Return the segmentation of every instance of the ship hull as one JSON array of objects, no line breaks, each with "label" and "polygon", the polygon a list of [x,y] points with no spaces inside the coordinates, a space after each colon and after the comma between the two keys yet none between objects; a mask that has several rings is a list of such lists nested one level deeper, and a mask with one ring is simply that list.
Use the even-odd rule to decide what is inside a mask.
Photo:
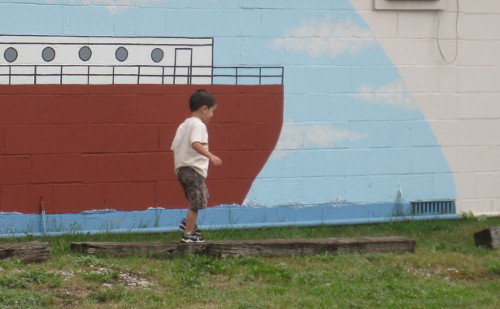
[{"label": "ship hull", "polygon": [[76,213],[92,210],[110,209],[125,211],[141,211],[153,207],[175,209],[187,207],[187,203],[174,174],[173,157],[170,147],[177,126],[190,115],[187,101],[191,93],[198,88],[206,88],[218,98],[219,107],[208,127],[210,139],[210,149],[225,161],[221,168],[210,168],[207,183],[210,193],[209,206],[242,204],[254,180],[269,158],[278,140],[283,122],[283,85],[15,85],[0,85],[0,204],[0,212],[15,212],[34,215],[43,211],[49,214]]}]

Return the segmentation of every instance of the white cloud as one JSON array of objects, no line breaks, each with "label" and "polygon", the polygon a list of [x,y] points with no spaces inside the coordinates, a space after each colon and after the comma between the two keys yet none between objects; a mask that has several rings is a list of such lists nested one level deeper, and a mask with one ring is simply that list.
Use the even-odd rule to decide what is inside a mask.
[{"label": "white cloud", "polygon": [[357,53],[363,49],[375,44],[374,34],[368,29],[363,28],[353,20],[348,20],[338,23],[333,22],[330,16],[326,16],[323,20],[318,20],[314,18],[304,20],[301,26],[287,29],[283,37],[274,39],[271,47],[275,49],[280,48],[297,51],[304,51],[314,58],[325,54],[331,57],[334,57],[344,53],[351,54]]},{"label": "white cloud", "polygon": [[401,79],[399,79],[391,83],[377,87],[376,85],[365,84],[358,88],[356,96],[357,96],[368,102],[382,105],[399,106],[405,107],[411,109],[415,109],[416,107],[415,102],[404,83]]},{"label": "white cloud", "polygon": [[[83,5],[98,5],[105,6],[109,11],[114,13],[121,10],[125,10],[132,6],[138,5],[152,1],[159,1],[157,0],[70,0],[70,3],[75,3]],[[54,0],[47,0],[47,3],[54,3]]]},{"label": "white cloud", "polygon": [[309,124],[285,123],[283,126],[280,138],[273,156],[276,158],[282,157],[286,155],[286,150],[293,150],[307,148],[332,148],[336,143],[344,141],[352,141],[362,139],[367,137],[367,134],[363,134],[343,129],[339,129],[329,124]]}]

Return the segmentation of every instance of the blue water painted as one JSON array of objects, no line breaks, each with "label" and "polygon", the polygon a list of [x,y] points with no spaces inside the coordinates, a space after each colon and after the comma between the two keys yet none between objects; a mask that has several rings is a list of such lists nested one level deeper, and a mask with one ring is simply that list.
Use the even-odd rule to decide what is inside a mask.
[{"label": "blue water painted", "polygon": [[[388,204],[360,205],[339,202],[330,204],[316,205],[295,205],[272,207],[244,207],[236,205],[228,205],[211,208],[200,212],[198,224],[202,230],[221,229],[296,226],[360,224],[377,223],[393,221],[443,219],[457,219],[461,216],[454,214],[443,214],[412,216],[408,205]],[[150,232],[155,233],[176,231],[180,222],[187,211],[179,209],[171,209],[153,208],[145,211],[91,211],[75,214],[38,214],[0,213],[0,237],[20,237],[30,235],[38,236],[43,235],[79,234],[142,232]]]}]

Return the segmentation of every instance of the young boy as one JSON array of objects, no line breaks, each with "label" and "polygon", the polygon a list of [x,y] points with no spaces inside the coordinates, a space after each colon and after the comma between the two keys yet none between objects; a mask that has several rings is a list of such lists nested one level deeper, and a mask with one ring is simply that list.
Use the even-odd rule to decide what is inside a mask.
[{"label": "young boy", "polygon": [[178,128],[171,147],[174,153],[175,172],[189,202],[189,207],[186,217],[179,227],[185,230],[181,241],[184,243],[192,243],[205,242],[196,226],[198,210],[207,208],[208,192],[205,182],[210,160],[214,166],[219,167],[222,165],[222,160],[210,152],[208,146],[208,135],[206,124],[209,122],[217,108],[217,103],[215,97],[209,92],[203,89],[199,89],[192,94],[189,100],[189,104],[191,113],[191,117],[186,119]]}]

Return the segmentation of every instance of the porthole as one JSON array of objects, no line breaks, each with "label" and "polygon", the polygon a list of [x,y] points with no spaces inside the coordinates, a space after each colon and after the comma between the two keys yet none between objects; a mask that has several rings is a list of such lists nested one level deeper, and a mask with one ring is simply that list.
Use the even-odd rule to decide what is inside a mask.
[{"label": "porthole", "polygon": [[154,62],[157,63],[163,60],[164,56],[164,54],[163,50],[159,48],[155,48],[151,53],[151,57]]},{"label": "porthole", "polygon": [[47,47],[43,49],[42,53],[42,57],[44,61],[49,62],[53,61],[55,57],[55,51],[54,49],[50,47]]},{"label": "porthole", "polygon": [[5,50],[4,55],[5,60],[9,62],[13,62],[17,59],[18,55],[18,53],[16,49],[12,47],[10,47]]},{"label": "porthole", "polygon": [[116,50],[115,55],[116,59],[121,62],[125,61],[128,57],[128,52],[126,48],[124,47],[120,47]]},{"label": "porthole", "polygon": [[79,51],[79,58],[83,61],[87,61],[91,58],[92,54],[92,50],[87,46],[83,46]]}]

